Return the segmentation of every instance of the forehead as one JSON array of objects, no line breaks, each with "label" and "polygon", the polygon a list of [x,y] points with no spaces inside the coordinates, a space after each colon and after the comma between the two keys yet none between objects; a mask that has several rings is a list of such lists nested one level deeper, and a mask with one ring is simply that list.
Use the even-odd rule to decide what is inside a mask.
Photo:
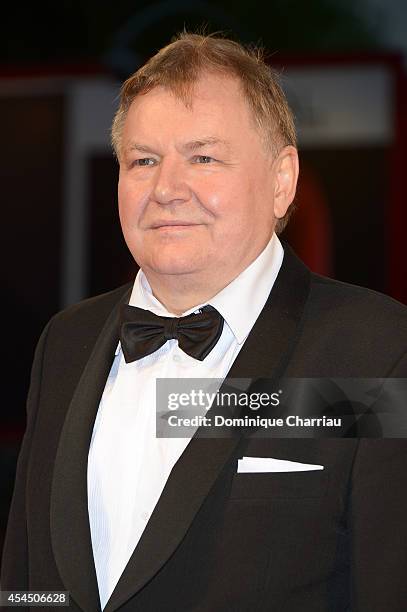
[{"label": "forehead", "polygon": [[130,106],[124,126],[124,139],[135,136],[131,133],[136,131],[138,137],[154,133],[161,133],[163,137],[167,134],[194,135],[193,132],[205,132],[209,135],[232,139],[244,135],[248,130],[253,132],[253,124],[252,115],[238,79],[227,75],[208,74],[199,78],[191,88],[190,104],[186,104],[181,98],[166,88],[159,86],[144,94],[138,95]]}]

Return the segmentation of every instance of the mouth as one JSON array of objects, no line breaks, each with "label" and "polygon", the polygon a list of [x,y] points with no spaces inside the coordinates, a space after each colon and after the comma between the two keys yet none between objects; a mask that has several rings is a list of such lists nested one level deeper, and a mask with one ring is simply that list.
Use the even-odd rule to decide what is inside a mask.
[{"label": "mouth", "polygon": [[160,231],[169,231],[182,230],[186,230],[196,226],[197,225],[193,225],[189,224],[190,225],[166,225],[157,227],[156,229]]},{"label": "mouth", "polygon": [[151,229],[160,230],[167,230],[165,231],[172,230],[185,230],[189,228],[197,226],[201,224],[192,223],[188,223],[180,221],[169,221],[167,222],[157,223],[151,226]]}]

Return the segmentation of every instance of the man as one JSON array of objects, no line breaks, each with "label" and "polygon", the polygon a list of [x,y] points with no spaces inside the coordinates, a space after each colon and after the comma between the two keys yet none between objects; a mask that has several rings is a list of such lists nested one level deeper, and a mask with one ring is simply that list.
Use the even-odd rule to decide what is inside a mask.
[{"label": "man", "polygon": [[[313,275],[278,237],[294,198],[298,174],[298,161],[292,115],[275,77],[259,57],[229,40],[185,34],[162,50],[125,83],[111,134],[120,164],[119,211],[125,241],[141,269],[134,283],[65,310],[50,321],[39,342],[33,367],[26,434],[21,449],[3,559],[2,590],[69,590],[71,610],[178,611],[400,612],[406,610],[407,527],[407,446],[404,440],[338,439],[297,439],[239,436],[160,439],[155,437],[155,378],[402,377],[406,377],[407,315],[403,305],[374,292]],[[290,471],[255,469],[241,471],[242,462],[260,466],[259,462],[288,466]]]}]

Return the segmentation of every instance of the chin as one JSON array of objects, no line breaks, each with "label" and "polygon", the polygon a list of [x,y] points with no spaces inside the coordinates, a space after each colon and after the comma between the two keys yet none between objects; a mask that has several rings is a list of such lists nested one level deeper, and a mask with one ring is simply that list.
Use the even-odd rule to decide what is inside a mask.
[{"label": "chin", "polygon": [[142,269],[150,269],[154,274],[169,275],[173,275],[188,274],[201,271],[205,266],[201,258],[185,257],[165,257],[163,252],[161,256],[149,258],[143,257],[139,264]]},{"label": "chin", "polygon": [[189,274],[200,271],[194,266],[190,264],[192,263],[187,264],[180,262],[166,262],[161,265],[157,263],[149,267],[154,273],[164,275],[174,275]]}]

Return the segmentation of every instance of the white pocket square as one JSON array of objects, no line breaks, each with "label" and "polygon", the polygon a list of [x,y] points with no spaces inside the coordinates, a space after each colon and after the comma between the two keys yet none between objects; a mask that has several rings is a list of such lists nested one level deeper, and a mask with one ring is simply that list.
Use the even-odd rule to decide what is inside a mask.
[{"label": "white pocket square", "polygon": [[237,473],[249,473],[272,472],[289,472],[306,471],[323,470],[324,466],[316,464],[303,463],[286,460],[281,460],[272,458],[258,457],[244,457],[238,460],[238,464]]}]

